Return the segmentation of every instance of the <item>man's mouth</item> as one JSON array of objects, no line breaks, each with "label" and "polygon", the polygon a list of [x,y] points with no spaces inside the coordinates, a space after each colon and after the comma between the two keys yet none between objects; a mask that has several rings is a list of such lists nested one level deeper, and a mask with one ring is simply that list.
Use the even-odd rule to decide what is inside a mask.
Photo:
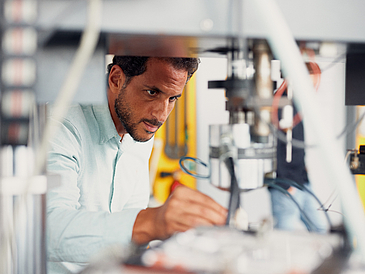
[{"label": "man's mouth", "polygon": [[148,122],[144,121],[143,120],[144,126],[145,124],[146,130],[150,133],[154,133],[158,130],[159,126],[149,124]]}]

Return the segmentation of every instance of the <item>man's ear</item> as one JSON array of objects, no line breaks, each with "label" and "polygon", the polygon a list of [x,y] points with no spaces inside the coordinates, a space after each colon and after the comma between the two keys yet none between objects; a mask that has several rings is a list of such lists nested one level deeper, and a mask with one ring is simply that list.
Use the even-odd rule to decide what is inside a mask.
[{"label": "man's ear", "polygon": [[115,65],[111,68],[108,79],[109,87],[112,93],[114,93],[118,94],[122,87],[125,81],[125,76],[122,69],[117,65]]}]

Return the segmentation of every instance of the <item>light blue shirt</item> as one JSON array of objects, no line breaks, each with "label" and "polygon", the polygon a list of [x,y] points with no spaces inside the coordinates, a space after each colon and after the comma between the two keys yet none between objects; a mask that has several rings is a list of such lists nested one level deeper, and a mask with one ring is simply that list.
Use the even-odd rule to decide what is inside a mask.
[{"label": "light blue shirt", "polygon": [[47,235],[48,261],[48,273],[74,273],[80,270],[80,266],[84,266],[100,249],[112,244],[126,244],[130,242],[135,219],[138,213],[147,206],[149,198],[149,181],[148,164],[153,144],[153,140],[144,143],[136,142],[128,134],[124,135],[122,142],[113,122],[107,105],[103,106],[82,106],[78,105],[71,107],[56,137],[51,143],[47,168],[48,172],[61,174],[61,185],[48,191],[47,196]]}]

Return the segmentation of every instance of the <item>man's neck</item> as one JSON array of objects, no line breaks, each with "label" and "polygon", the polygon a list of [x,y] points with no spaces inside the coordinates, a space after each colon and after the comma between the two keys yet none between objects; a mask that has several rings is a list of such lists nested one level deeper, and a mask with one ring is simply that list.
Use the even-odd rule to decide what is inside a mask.
[{"label": "man's neck", "polygon": [[111,115],[112,120],[119,135],[123,140],[123,137],[126,133],[126,131],[119,119],[116,113],[114,108],[115,100],[116,99],[112,98],[109,97],[110,95],[108,93],[108,107]]}]

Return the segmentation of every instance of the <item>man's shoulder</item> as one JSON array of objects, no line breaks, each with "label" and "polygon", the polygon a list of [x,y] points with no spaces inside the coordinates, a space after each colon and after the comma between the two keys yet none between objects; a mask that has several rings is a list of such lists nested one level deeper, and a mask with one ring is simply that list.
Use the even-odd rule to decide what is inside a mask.
[{"label": "man's shoulder", "polygon": [[70,123],[76,126],[79,125],[83,125],[86,123],[90,122],[90,120],[95,120],[94,109],[95,106],[91,105],[90,105],[73,104],[68,107],[67,112],[64,118],[64,123]]},{"label": "man's shoulder", "polygon": [[72,127],[79,128],[77,129],[84,127],[86,124],[86,120],[85,113],[82,106],[78,104],[76,104],[68,107],[67,113],[64,118],[63,120],[63,124],[68,127],[70,126]]},{"label": "man's shoulder", "polygon": [[[83,114],[83,110],[81,105],[79,104],[72,104],[67,107],[65,117],[63,118],[71,119],[76,116],[82,116]],[[48,116],[51,118],[55,116],[55,110],[56,112],[54,105],[50,104],[48,108]]]},{"label": "man's shoulder", "polygon": [[[92,111],[93,106],[91,105],[87,105],[73,104],[69,106],[68,105],[66,113],[62,121],[63,126],[70,131],[76,133],[79,135],[81,130],[81,132],[89,128],[89,126],[90,120],[94,120],[95,119],[90,116],[93,116]],[[49,111],[49,117],[52,119],[54,116],[54,111],[53,106],[50,106]]]},{"label": "man's shoulder", "polygon": [[88,112],[89,113],[92,112],[92,105],[87,105],[73,104],[69,106],[65,118],[69,120],[76,120],[86,116]]}]

